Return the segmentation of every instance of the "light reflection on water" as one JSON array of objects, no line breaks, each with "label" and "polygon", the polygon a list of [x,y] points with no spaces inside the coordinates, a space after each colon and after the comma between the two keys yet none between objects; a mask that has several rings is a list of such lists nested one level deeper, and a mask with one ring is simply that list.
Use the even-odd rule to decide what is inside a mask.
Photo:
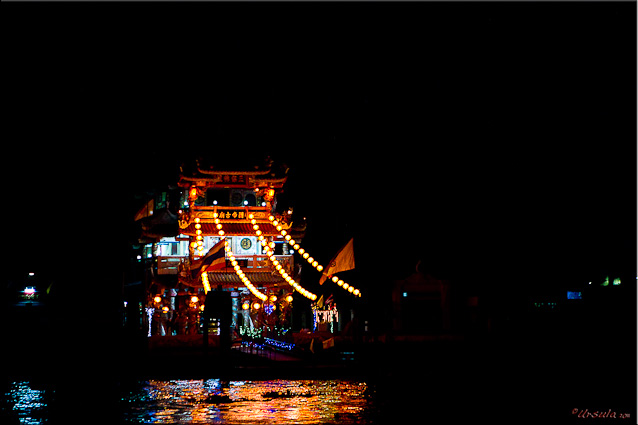
[{"label": "light reflection on water", "polygon": [[33,389],[28,381],[17,381],[10,384],[8,390],[4,395],[4,399],[2,405],[2,409],[6,410],[6,416],[16,418],[20,424],[36,425],[47,422],[47,403],[45,399],[45,390]]},{"label": "light reflection on water", "polygon": [[254,423],[258,424],[283,423],[311,424],[316,423],[334,423],[345,424],[366,423],[370,421],[369,401],[365,393],[368,386],[363,382],[335,380],[287,380],[253,381],[187,380],[159,381],[161,380],[147,381],[140,391],[130,393],[121,399],[124,405],[123,419],[138,423],[179,423],[184,424],[207,423],[240,424]]}]

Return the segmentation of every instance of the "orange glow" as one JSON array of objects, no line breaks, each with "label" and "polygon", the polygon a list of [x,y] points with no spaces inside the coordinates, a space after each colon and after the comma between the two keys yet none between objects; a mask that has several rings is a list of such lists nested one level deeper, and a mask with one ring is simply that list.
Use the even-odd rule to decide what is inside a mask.
[{"label": "orange glow", "polygon": [[160,296],[155,296],[154,298],[154,302],[159,303],[163,300],[162,299]]},{"label": "orange glow", "polygon": [[[161,423],[181,423],[186,417],[190,423],[292,423],[301,424],[336,423],[335,418],[346,417],[346,423],[367,423],[366,419],[370,414],[366,412],[371,402],[366,395],[368,386],[365,382],[332,380],[302,381],[298,380],[244,381],[227,381],[223,387],[219,379],[201,380],[148,380],[142,389],[144,397],[140,397],[136,394],[127,395],[125,406],[131,406],[130,417],[136,416],[140,404],[148,422]],[[228,402],[213,402],[220,396],[227,397]],[[279,397],[266,398],[266,393],[282,395]]]}]

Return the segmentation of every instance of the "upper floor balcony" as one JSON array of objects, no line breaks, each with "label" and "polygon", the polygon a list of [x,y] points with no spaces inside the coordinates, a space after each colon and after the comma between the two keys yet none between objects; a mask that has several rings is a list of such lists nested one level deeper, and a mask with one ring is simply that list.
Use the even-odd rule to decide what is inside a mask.
[{"label": "upper floor balcony", "polygon": [[[182,272],[187,274],[189,266],[188,257],[170,256],[161,256],[157,258],[157,271],[158,275],[176,275]],[[271,262],[266,255],[236,255],[235,257],[240,267],[246,272],[250,272],[274,270]],[[275,255],[276,259],[288,274],[293,274],[294,266],[294,255]],[[227,258],[226,268],[210,271],[213,272],[230,272],[234,273],[234,269]]]}]

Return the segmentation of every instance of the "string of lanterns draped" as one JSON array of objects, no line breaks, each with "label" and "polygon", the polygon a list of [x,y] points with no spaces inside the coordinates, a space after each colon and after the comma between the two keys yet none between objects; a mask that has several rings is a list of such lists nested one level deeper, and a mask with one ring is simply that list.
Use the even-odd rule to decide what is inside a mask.
[{"label": "string of lanterns draped", "polygon": [[[257,289],[248,278],[242,270],[237,261],[233,253],[228,240],[225,240],[225,251],[237,275],[243,283],[255,297],[259,298],[262,302],[267,300],[268,297]],[[220,237],[224,237],[225,233],[222,228],[222,225],[218,217],[218,213],[216,211],[213,215],[214,221]],[[204,275],[206,275],[206,282],[208,282],[207,274],[205,271],[202,275],[204,285],[206,291],[206,285],[204,282]]]},{"label": "string of lanterns draped", "polygon": [[[292,249],[297,251],[303,258],[319,272],[323,271],[324,267],[320,264],[292,238],[275,218],[274,216],[270,215],[268,219],[286,241],[290,245]],[[339,286],[356,296],[361,297],[361,293],[360,290],[347,283],[335,276],[331,276],[325,275],[328,277]],[[258,226],[256,230],[254,225],[253,228],[258,232]]]},{"label": "string of lanterns draped", "polygon": [[205,271],[201,273],[202,285],[203,283],[205,294],[206,294],[211,290],[210,283],[208,277],[208,273]]},{"label": "string of lanterns draped", "polygon": [[[317,300],[317,295],[304,288],[290,276],[276,258],[272,249],[267,240],[263,235],[252,213],[248,215],[259,242],[266,251],[266,255],[269,260],[284,279],[298,292],[305,297],[313,301]],[[294,251],[295,250],[311,265],[318,271],[322,272],[324,267],[320,264],[293,239],[275,218],[272,214],[268,218]],[[257,289],[248,278],[239,265],[231,249],[229,242],[225,240],[225,250],[231,263],[237,275],[253,295],[263,301],[267,301],[268,297]],[[362,297],[359,289],[353,287],[336,276],[329,276],[334,283],[356,296]],[[195,225],[197,237],[197,248],[200,254],[203,250],[201,243],[201,226],[199,218],[195,218]],[[218,231],[218,235],[223,238],[225,234],[217,212],[213,213],[214,222]],[[207,272],[202,272],[201,277],[205,292],[207,293],[211,290]]]},{"label": "string of lanterns draped", "polygon": [[313,301],[317,299],[317,295],[304,288],[290,276],[276,258],[272,249],[274,246],[271,247],[259,228],[259,226],[254,218],[254,214],[249,214],[249,219],[251,219],[251,223],[258,239],[263,248],[266,250],[266,254],[269,260],[282,277],[298,292],[305,297]]},{"label": "string of lanterns draped", "polygon": [[[287,242],[292,249],[297,251],[305,260],[319,272],[323,271],[324,267],[320,264],[293,239],[275,218],[271,214],[268,218],[276,229]],[[331,280],[339,286],[356,296],[361,296],[360,290],[355,288],[337,277],[332,275]],[[255,232],[263,246],[266,248],[268,244],[262,234],[255,220],[249,216]],[[284,270],[281,267],[277,268],[277,264],[273,263],[276,261],[270,250],[266,253],[275,266],[280,273]],[[315,300],[316,296],[310,299]]]}]

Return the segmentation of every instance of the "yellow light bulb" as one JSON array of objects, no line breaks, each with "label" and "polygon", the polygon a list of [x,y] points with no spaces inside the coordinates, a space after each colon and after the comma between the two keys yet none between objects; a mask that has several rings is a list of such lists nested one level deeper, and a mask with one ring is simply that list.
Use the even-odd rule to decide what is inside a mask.
[{"label": "yellow light bulb", "polygon": [[318,265],[317,268],[317,270],[321,272],[323,270],[323,266],[322,265]]},{"label": "yellow light bulb", "polygon": [[155,296],[154,298],[154,302],[158,303],[162,301],[161,297],[159,296]]},{"label": "yellow light bulb", "polygon": [[298,244],[294,244],[293,248],[296,250],[299,250],[300,252],[300,245]]},{"label": "yellow light bulb", "polygon": [[357,289],[354,289],[353,294],[355,295],[359,295],[360,293],[361,292]]},{"label": "yellow light bulb", "polygon": [[275,217],[271,215],[269,215],[268,220],[272,222],[273,221],[275,220]]},{"label": "yellow light bulb", "polygon": [[334,276],[330,279],[335,283],[337,283],[339,279],[337,276]]},{"label": "yellow light bulb", "polygon": [[200,223],[200,218],[198,217],[194,219],[195,223]]},{"label": "yellow light bulb", "polygon": [[354,290],[354,287],[350,286],[348,289],[348,290],[351,294]]},{"label": "yellow light bulb", "polygon": [[303,253],[303,258],[306,259],[309,257],[309,254],[306,252]]},{"label": "yellow light bulb", "polygon": [[286,230],[281,230],[280,234],[283,236],[286,236],[287,234]]},{"label": "yellow light bulb", "polygon": [[226,233],[222,230],[219,230],[218,234],[220,235],[218,236],[222,236]]},{"label": "yellow light bulb", "polygon": [[289,304],[290,303],[293,301],[293,297],[290,295],[289,294],[286,298],[286,300]]},{"label": "yellow light bulb", "polygon": [[343,280],[338,280],[337,285],[339,286],[343,286],[345,284]]},{"label": "yellow light bulb", "polygon": [[199,300],[197,296],[192,296],[191,298],[191,302],[193,303],[197,303]]},{"label": "yellow light bulb", "polygon": [[344,282],[342,287],[347,290],[349,288],[349,284],[345,283]]},{"label": "yellow light bulb", "polygon": [[312,264],[313,261],[314,263],[314,258],[312,257],[308,257],[310,258],[307,258],[308,263]]}]

